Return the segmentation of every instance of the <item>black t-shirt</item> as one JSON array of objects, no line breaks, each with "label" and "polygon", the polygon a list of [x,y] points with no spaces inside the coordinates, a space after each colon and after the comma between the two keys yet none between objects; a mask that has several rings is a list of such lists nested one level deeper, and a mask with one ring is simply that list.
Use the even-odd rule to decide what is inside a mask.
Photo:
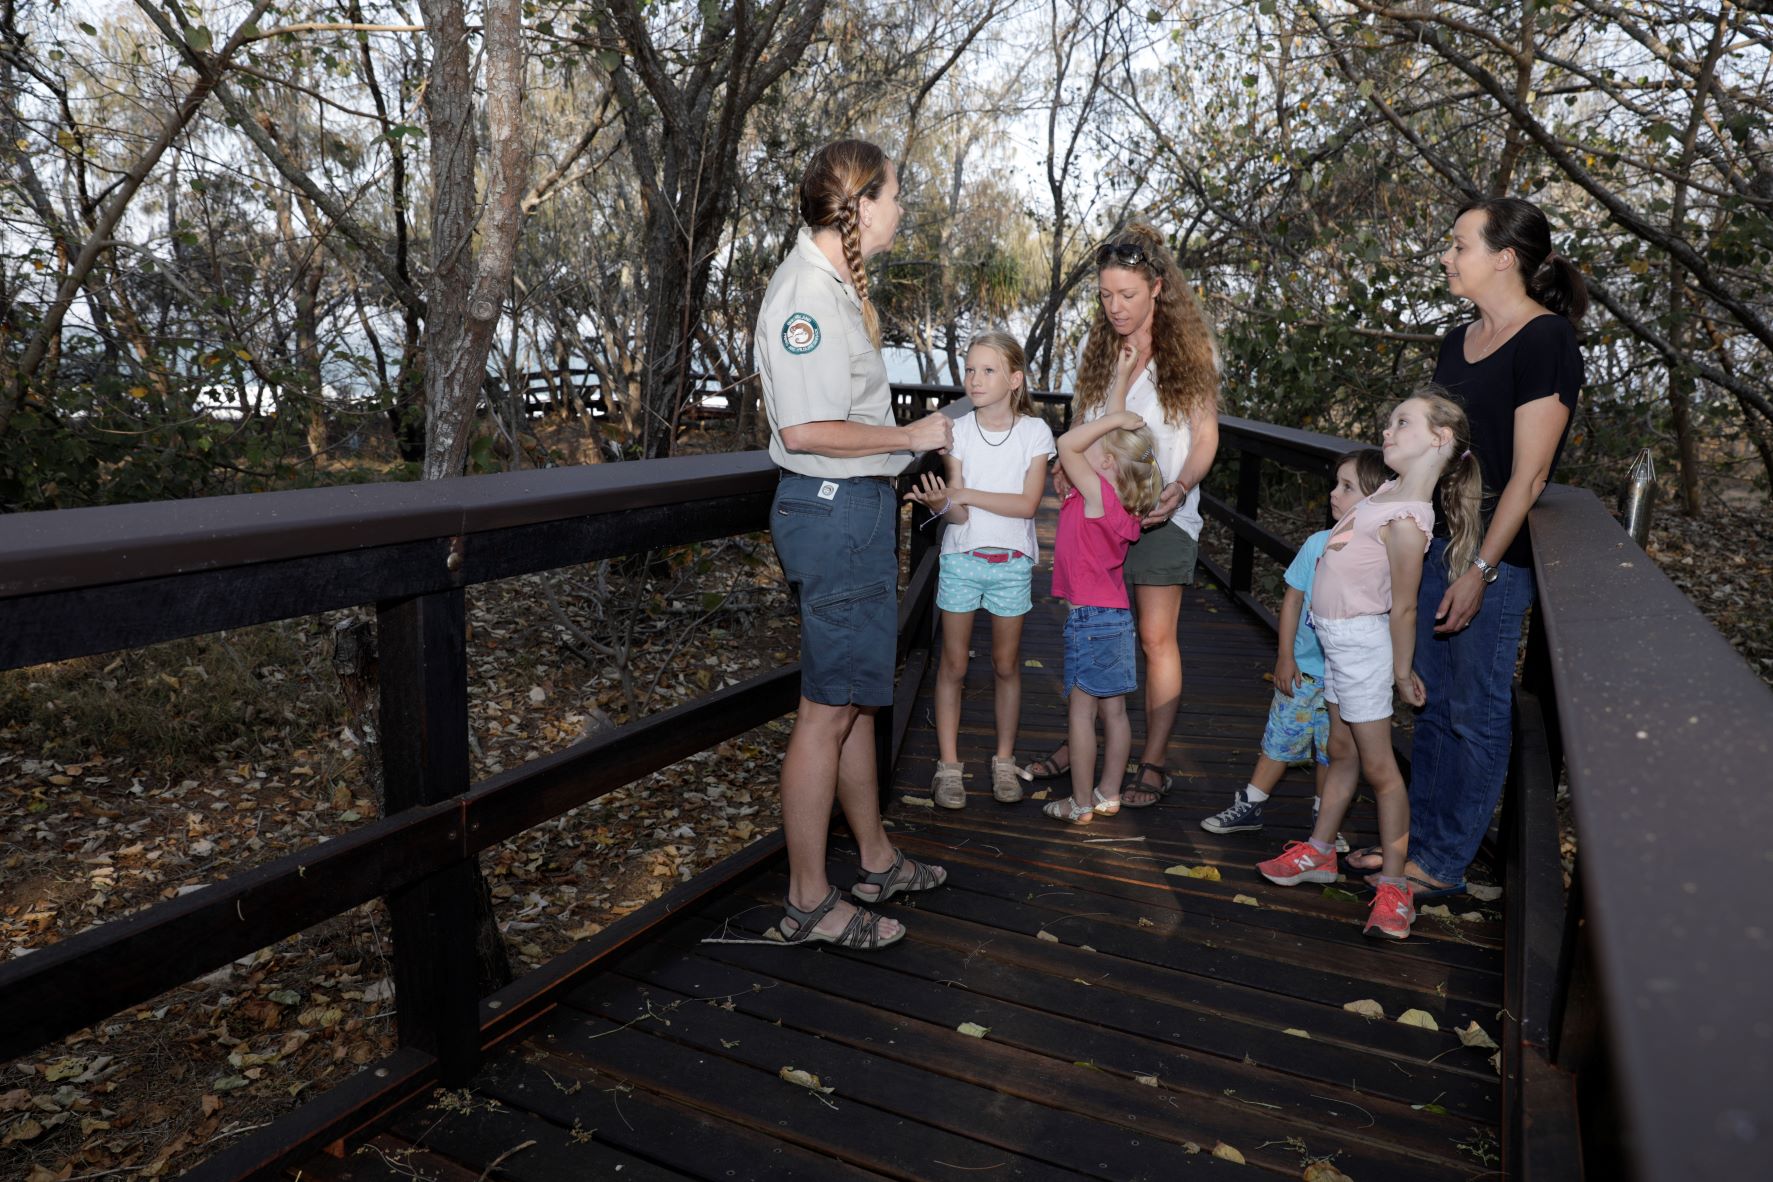
[{"label": "black t-shirt", "polygon": [[[1570,409],[1572,421],[1585,372],[1574,325],[1563,315],[1545,314],[1530,321],[1492,353],[1473,364],[1465,360],[1463,344],[1469,324],[1454,329],[1443,339],[1433,378],[1466,408],[1471,430],[1471,449],[1480,466],[1484,487],[1482,513],[1486,528],[1512,471],[1514,456],[1514,415],[1517,408],[1553,394]],[[1502,559],[1516,566],[1531,566],[1531,548],[1525,523]],[[1554,474],[1570,426],[1567,421],[1551,463]],[[1437,505],[1437,533],[1445,536],[1445,517]]]}]

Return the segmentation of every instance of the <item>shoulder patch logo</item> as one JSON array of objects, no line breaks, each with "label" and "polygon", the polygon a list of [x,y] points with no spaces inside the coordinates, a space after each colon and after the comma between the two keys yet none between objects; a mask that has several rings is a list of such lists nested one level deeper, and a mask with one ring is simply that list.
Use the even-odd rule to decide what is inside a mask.
[{"label": "shoulder patch logo", "polygon": [[821,340],[821,331],[815,319],[804,313],[796,312],[789,316],[785,322],[781,331],[782,344],[789,353],[796,355],[803,355],[811,352],[817,348]]}]

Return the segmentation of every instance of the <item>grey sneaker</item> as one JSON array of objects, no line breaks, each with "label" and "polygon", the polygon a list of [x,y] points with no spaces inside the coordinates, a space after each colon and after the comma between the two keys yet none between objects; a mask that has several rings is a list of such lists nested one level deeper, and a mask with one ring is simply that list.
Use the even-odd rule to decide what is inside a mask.
[{"label": "grey sneaker", "polygon": [[1021,771],[1013,758],[1003,758],[992,756],[991,761],[992,788],[994,800],[1000,803],[1015,803],[1021,801],[1024,795],[1023,782]]},{"label": "grey sneaker", "polygon": [[1258,831],[1263,828],[1261,803],[1249,799],[1244,789],[1239,789],[1232,805],[1219,813],[1204,819],[1200,823],[1202,828],[1211,833],[1220,834],[1249,831]]},{"label": "grey sneaker", "polygon": [[966,795],[963,780],[963,764],[938,761],[932,783],[932,793],[935,804],[943,808],[958,809],[965,807]]}]

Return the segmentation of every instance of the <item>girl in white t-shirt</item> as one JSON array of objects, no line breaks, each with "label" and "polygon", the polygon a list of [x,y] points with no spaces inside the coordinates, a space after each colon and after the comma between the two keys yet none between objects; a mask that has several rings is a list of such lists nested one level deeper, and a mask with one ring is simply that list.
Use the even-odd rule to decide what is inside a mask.
[{"label": "girl in white t-shirt", "polygon": [[937,603],[942,618],[942,653],[934,695],[939,757],[931,789],[936,805],[957,810],[967,803],[958,746],[961,691],[967,667],[975,612],[982,607],[993,617],[991,642],[997,745],[991,764],[993,798],[1006,804],[1021,800],[1025,775],[1013,760],[1021,694],[1019,649],[1023,618],[1031,607],[1031,577],[1038,555],[1034,517],[1044,491],[1047,463],[1056,454],[1052,432],[1036,413],[1026,387],[1025,358],[1021,346],[1005,332],[988,332],[973,340],[966,359],[966,390],[974,409],[954,422],[952,447],[944,458],[946,478],[927,473],[906,499],[922,502],[948,523],[942,540]]}]

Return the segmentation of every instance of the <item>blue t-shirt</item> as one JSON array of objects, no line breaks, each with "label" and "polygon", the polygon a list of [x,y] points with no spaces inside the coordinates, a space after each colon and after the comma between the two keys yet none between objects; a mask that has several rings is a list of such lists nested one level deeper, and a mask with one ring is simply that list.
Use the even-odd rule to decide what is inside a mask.
[{"label": "blue t-shirt", "polygon": [[1284,575],[1287,585],[1302,592],[1304,602],[1294,644],[1294,660],[1301,672],[1321,681],[1325,674],[1323,654],[1316,637],[1315,631],[1308,623],[1316,567],[1330,537],[1330,531],[1326,529],[1313,534],[1303,542]]}]

